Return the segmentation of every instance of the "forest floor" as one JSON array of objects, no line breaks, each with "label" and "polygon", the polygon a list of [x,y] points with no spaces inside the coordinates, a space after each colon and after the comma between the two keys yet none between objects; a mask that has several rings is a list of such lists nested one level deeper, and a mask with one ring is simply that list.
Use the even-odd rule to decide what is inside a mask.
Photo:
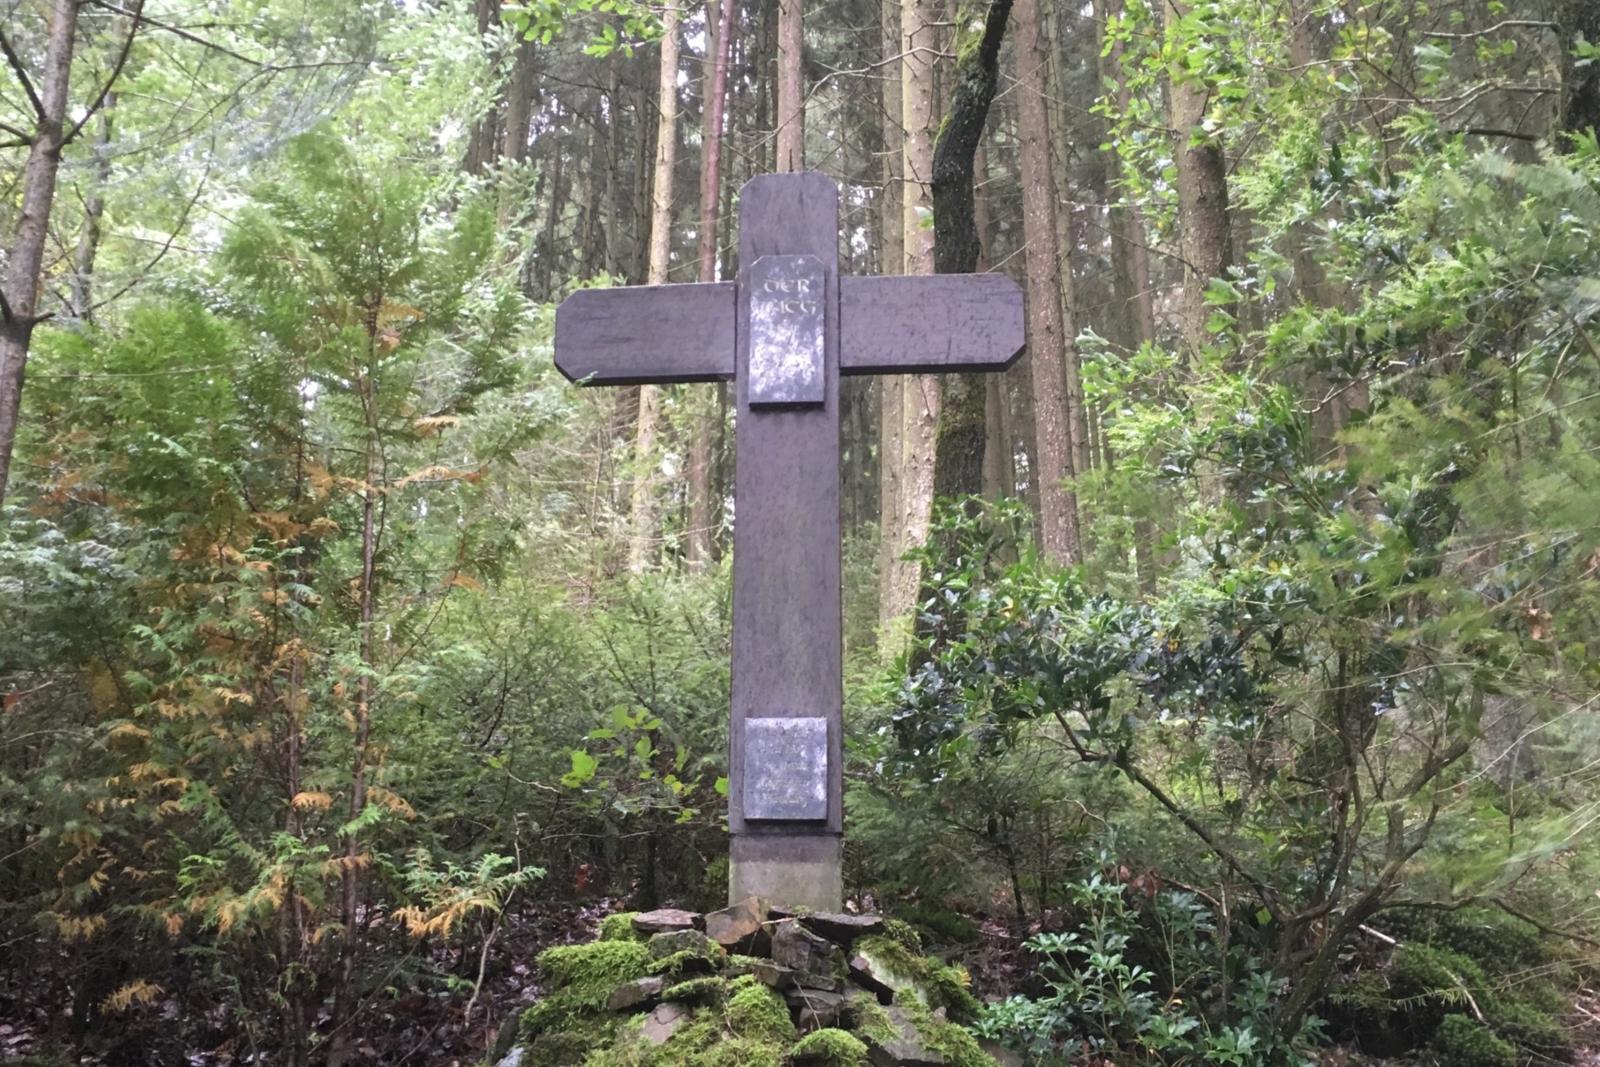
[{"label": "forest floor", "polygon": [[[585,903],[529,904],[506,915],[489,954],[483,986],[466,1018],[481,945],[462,950],[416,946],[393,970],[385,985],[394,995],[365,1009],[356,1051],[359,1063],[418,1067],[472,1067],[486,1057],[501,1026],[512,1025],[542,994],[534,959],[547,946],[592,940],[601,919],[622,906],[619,901],[602,897]],[[189,1002],[180,990],[164,990],[152,1003],[129,1010],[112,1026],[103,1018],[81,1042],[73,1037],[73,992],[54,976],[71,972],[66,966],[0,969],[0,1067],[19,1056],[48,1057],[63,1065],[220,1067],[252,1061],[252,1050],[227,1032],[239,1021],[228,1005]],[[981,997],[1013,992],[1025,971],[1020,942],[1028,935],[997,921],[979,923],[979,937],[953,954],[972,973],[974,989]],[[1573,1023],[1582,1033],[1572,1067],[1600,1067],[1600,992],[1585,989],[1575,1002]],[[1353,1067],[1381,1062],[1337,1046],[1324,1053],[1323,1065]],[[277,1033],[276,1019],[257,1020],[263,1034]]]}]

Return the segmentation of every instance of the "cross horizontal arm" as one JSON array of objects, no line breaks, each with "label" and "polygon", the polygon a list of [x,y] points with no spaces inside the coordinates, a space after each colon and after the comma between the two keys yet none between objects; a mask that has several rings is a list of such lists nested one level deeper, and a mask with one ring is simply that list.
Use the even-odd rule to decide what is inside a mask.
[{"label": "cross horizontal arm", "polygon": [[554,359],[559,370],[574,383],[597,385],[657,384],[731,379],[735,360],[736,284],[721,282],[584,290],[573,292],[557,309]]},{"label": "cross horizontal arm", "polygon": [[1021,353],[1025,344],[1022,292],[1013,280],[1001,273],[918,276],[870,276],[841,278],[841,373],[848,375],[899,373],[977,372],[1005,370]]},{"label": "cross horizontal arm", "polygon": [[[1024,348],[1022,294],[1015,282],[1001,273],[951,275],[841,277],[840,282],[841,373],[845,375],[1005,370]],[[557,311],[554,361],[568,380],[587,385],[659,384],[730,379],[734,374],[737,291],[733,282],[580,290],[568,297]]]}]

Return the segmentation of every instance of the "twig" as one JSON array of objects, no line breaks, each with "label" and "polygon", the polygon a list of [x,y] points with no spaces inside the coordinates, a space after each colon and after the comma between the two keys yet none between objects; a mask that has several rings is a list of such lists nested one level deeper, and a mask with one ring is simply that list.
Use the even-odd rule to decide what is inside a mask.
[{"label": "twig", "polygon": [[13,70],[41,121],[45,118],[45,109],[27,73],[26,68],[3,31],[0,31],[0,47]]}]

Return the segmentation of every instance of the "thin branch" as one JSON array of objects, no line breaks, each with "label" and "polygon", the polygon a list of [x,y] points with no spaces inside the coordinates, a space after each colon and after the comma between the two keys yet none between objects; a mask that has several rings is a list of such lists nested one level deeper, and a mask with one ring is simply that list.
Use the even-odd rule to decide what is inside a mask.
[{"label": "thin branch", "polygon": [[268,63],[245,55],[179,27],[128,10],[105,0],[87,0],[95,6],[112,13],[135,19],[136,25],[140,21],[206,48],[220,53],[252,66],[267,67]]},{"label": "thin branch", "polygon": [[1470,40],[1491,34],[1505,28],[1521,28],[1558,29],[1556,23],[1542,20],[1507,19],[1481,29],[1465,32],[1423,31],[1421,36],[1433,39],[1460,40]]},{"label": "thin branch", "polygon": [[42,122],[45,117],[45,110],[41,100],[36,91],[24,65],[3,31],[0,31],[0,48],[17,76],[37,115]]},{"label": "thin branch", "polygon": [[144,0],[135,0],[134,8],[130,15],[132,22],[117,59],[105,83],[83,115],[63,137],[63,146],[72,143],[89,119],[101,109],[124,68],[129,56],[143,16]]},{"label": "thin branch", "polygon": [[160,262],[172,247],[178,236],[182,231],[192,210],[202,194],[209,179],[210,169],[209,164],[199,182],[193,195],[185,205],[178,221],[171,234],[150,260],[131,280],[115,293],[97,302],[90,309],[91,313],[120,298],[146,277],[151,270]]}]

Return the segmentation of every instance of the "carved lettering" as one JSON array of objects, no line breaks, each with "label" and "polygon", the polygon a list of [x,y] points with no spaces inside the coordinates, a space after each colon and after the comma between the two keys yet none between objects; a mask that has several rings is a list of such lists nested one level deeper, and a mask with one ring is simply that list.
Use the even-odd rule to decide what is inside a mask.
[{"label": "carved lettering", "polygon": [[809,405],[824,402],[825,309],[823,303],[824,274],[821,261],[810,255],[777,255],[761,257],[751,268],[750,318],[749,401],[752,405]]}]

